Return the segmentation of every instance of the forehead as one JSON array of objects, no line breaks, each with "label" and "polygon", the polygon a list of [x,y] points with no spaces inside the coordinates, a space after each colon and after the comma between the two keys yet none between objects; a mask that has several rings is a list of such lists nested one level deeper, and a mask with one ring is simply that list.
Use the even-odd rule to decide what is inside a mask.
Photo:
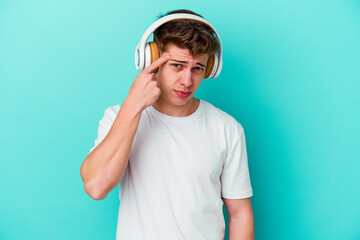
[{"label": "forehead", "polygon": [[166,50],[163,54],[168,53],[171,55],[171,59],[177,58],[176,59],[184,61],[196,63],[194,62],[200,62],[204,64],[206,64],[206,63],[208,59],[208,54],[201,54],[196,56],[192,56],[189,50],[189,49],[180,48],[173,44],[169,44],[166,46]]}]

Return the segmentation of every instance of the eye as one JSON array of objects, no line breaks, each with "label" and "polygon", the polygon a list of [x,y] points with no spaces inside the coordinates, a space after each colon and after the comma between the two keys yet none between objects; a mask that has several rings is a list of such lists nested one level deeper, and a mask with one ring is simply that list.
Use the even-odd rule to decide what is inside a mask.
[{"label": "eye", "polygon": [[194,68],[198,71],[203,71],[204,69],[200,67],[196,67]]},{"label": "eye", "polygon": [[176,68],[178,68],[182,65],[178,64],[174,63],[175,64],[171,64]]}]

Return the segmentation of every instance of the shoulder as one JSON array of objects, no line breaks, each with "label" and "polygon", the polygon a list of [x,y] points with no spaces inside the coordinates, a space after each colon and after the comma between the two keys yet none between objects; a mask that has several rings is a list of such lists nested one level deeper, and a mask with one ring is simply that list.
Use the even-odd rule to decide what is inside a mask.
[{"label": "shoulder", "polygon": [[212,119],[217,119],[217,120],[222,122],[226,125],[229,125],[235,127],[243,128],[242,126],[233,116],[217,107],[210,103],[206,101],[202,100],[204,104],[204,108],[209,116],[208,117],[212,116],[214,118]]},{"label": "shoulder", "polygon": [[104,112],[108,114],[115,114],[117,115],[119,111],[121,106],[119,105],[113,105],[115,106],[110,106],[106,108]]},{"label": "shoulder", "polygon": [[204,108],[208,119],[216,121],[217,124],[221,124],[226,132],[231,135],[236,132],[238,136],[240,134],[244,133],[244,129],[241,123],[231,115],[210,103],[206,101],[202,100],[204,104]]},{"label": "shoulder", "polygon": [[111,123],[115,120],[117,116],[121,106],[119,105],[115,105],[107,107],[104,111],[104,116],[102,120],[103,121],[107,121],[105,122]]}]

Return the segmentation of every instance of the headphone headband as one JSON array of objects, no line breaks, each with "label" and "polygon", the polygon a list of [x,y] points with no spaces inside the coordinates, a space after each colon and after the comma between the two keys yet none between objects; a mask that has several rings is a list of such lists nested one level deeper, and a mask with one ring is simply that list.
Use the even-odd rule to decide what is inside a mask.
[{"label": "headphone headband", "polygon": [[215,28],[208,22],[203,18],[193,14],[183,13],[177,13],[175,14],[170,14],[163,17],[159,19],[152,24],[148,28],[144,33],[140,41],[136,47],[135,52],[135,65],[137,70],[143,70],[145,67],[145,55],[141,53],[145,53],[145,49],[147,41],[153,32],[159,27],[167,22],[178,19],[183,19],[196,20],[202,22],[206,24],[212,28],[219,42],[220,47],[219,51],[215,55],[215,63],[212,71],[209,78],[216,78],[220,73],[222,66],[222,46],[220,38]]}]

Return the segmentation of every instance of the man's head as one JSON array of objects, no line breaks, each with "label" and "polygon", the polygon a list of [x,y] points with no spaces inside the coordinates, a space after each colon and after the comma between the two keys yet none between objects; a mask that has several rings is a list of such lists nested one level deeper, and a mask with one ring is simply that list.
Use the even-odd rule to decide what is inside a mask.
[{"label": "man's head", "polygon": [[[161,91],[161,95],[159,99],[163,104],[181,106],[192,104],[193,96],[205,76],[205,72],[209,57],[217,52],[220,47],[218,42],[214,35],[214,31],[207,25],[195,20],[183,19],[179,19],[168,22],[162,25],[154,31],[154,41],[157,45],[161,56],[167,53],[171,56],[170,60],[161,66],[156,74]],[[176,10],[168,13],[164,16],[175,13],[189,13],[202,17],[202,16],[191,11],[187,10]],[[188,96],[179,94],[178,91],[191,92]]]},{"label": "man's head", "polygon": [[[185,19],[177,19],[164,24],[157,28],[154,32],[154,41],[157,45],[161,54],[166,51],[169,43],[175,44],[177,47],[189,50],[191,55],[196,56],[200,54],[207,54],[210,56],[217,52],[219,50],[220,46],[217,40],[214,35],[214,32],[211,27],[210,27],[204,23],[195,20]],[[171,14],[180,13],[187,13],[196,15],[203,18],[202,16],[192,11],[183,9],[184,10],[178,10],[172,11],[158,17],[159,19],[163,17]]]}]

